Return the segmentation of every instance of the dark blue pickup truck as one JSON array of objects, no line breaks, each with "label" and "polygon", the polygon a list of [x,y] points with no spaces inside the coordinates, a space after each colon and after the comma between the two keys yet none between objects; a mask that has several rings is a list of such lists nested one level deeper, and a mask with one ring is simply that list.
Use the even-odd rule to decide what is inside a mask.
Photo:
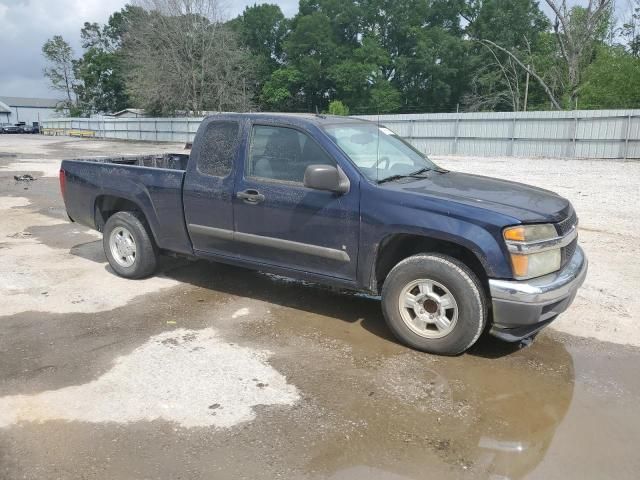
[{"label": "dark blue pickup truck", "polygon": [[190,155],[160,155],[63,161],[60,173],[61,190],[70,219],[103,232],[104,251],[114,272],[128,278],[142,278],[154,273],[158,255],[163,252],[210,259],[381,296],[384,315],[394,335],[411,347],[438,354],[458,354],[472,346],[484,330],[509,342],[531,337],[569,307],[586,275],[587,259],[577,243],[577,216],[569,201],[549,191],[507,181],[448,171],[437,166],[403,139],[381,125],[357,119],[317,115],[259,114],[222,114],[205,118],[197,132]]}]

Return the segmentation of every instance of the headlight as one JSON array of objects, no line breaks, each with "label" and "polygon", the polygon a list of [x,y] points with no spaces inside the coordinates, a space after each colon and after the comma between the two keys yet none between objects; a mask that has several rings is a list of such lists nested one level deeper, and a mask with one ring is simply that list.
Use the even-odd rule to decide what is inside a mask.
[{"label": "headlight", "polygon": [[561,266],[561,247],[555,227],[549,223],[539,225],[522,225],[505,229],[503,234],[511,255],[511,260],[514,277],[521,280],[537,277],[559,270]]}]

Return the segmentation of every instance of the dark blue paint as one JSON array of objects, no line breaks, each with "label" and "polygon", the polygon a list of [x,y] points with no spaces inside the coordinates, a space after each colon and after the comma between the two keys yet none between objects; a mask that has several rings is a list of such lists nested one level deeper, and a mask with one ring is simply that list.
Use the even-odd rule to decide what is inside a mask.
[{"label": "dark blue paint", "polygon": [[[95,204],[100,195],[117,196],[134,202],[146,217],[160,248],[185,254],[215,258],[222,261],[287,274],[299,278],[366,290],[372,288],[371,280],[379,248],[384,239],[397,234],[414,234],[456,243],[472,251],[482,264],[490,278],[510,278],[512,274],[508,255],[501,236],[504,227],[521,223],[554,222],[566,216],[571,207],[568,201],[552,192],[512,182],[453,172],[429,172],[425,179],[409,179],[378,185],[366,179],[324,132],[323,125],[359,120],[309,115],[258,114],[230,114],[211,117],[201,124],[186,171],[68,160],[62,164],[67,179],[65,202],[70,218],[95,229]],[[251,126],[254,122],[299,128],[309,134],[332,156],[350,179],[351,191],[343,195],[311,190],[299,185],[244,178],[244,166]],[[200,134],[209,122],[219,119],[236,119],[242,123],[242,137],[232,172],[224,179],[201,174],[196,168]],[[345,251],[350,257],[349,263],[217,239],[188,232],[188,223],[287,240]],[[258,205],[249,205],[236,197],[237,192],[252,188],[265,195],[265,201]]]}]

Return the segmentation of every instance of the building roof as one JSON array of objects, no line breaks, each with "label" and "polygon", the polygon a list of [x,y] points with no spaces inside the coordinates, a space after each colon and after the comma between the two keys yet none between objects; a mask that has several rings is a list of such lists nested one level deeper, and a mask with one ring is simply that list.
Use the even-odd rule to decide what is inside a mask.
[{"label": "building roof", "polygon": [[142,116],[146,115],[144,109],[132,108],[128,108],[123,110],[122,110],[109,115],[110,116],[116,117],[121,116],[127,113],[132,113],[136,115]]},{"label": "building roof", "polygon": [[19,107],[42,108],[54,108],[58,107],[62,100],[46,98],[38,98],[16,97],[0,96],[0,101],[10,107]]},{"label": "building roof", "polygon": [[10,107],[1,101],[0,102],[0,113],[11,113],[11,111]]}]

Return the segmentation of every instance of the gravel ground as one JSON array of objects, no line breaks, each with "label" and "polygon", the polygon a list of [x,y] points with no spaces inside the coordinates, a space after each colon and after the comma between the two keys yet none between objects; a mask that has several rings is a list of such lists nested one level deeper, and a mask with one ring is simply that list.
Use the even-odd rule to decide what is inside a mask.
[{"label": "gravel ground", "polygon": [[590,261],[589,274],[572,307],[552,324],[552,328],[575,335],[624,344],[640,346],[640,297],[637,292],[640,281],[640,224],[637,220],[640,212],[640,161],[590,160],[569,160],[542,158],[491,158],[432,156],[434,161],[449,169],[511,180],[534,185],[554,191],[571,200],[578,214],[580,241]]}]

